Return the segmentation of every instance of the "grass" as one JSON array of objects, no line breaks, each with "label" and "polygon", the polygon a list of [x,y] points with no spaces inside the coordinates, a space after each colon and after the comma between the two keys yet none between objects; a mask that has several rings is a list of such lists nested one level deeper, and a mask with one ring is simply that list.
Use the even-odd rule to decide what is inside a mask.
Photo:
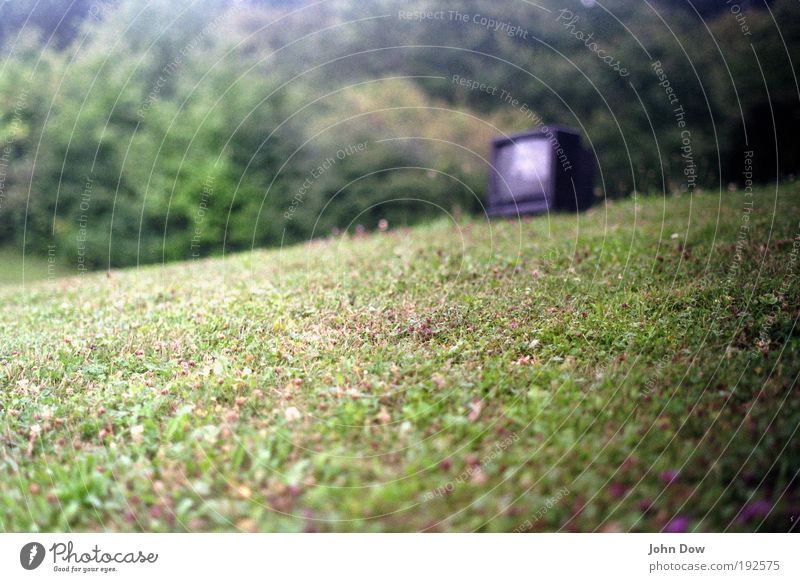
[{"label": "grass", "polygon": [[293,248],[80,277],[0,289],[0,530],[196,531],[200,530],[333,531],[790,531],[800,517],[798,426],[800,422],[797,251],[800,188],[793,186],[756,191],[753,213],[746,213],[742,191],[669,198],[647,197],[597,206],[585,214],[490,222],[480,219],[320,241]]},{"label": "grass", "polygon": [[28,254],[24,256],[16,250],[8,248],[0,248],[0,286],[9,285],[21,285],[46,279],[67,275],[69,271],[62,265],[58,263],[54,256],[52,260]]}]

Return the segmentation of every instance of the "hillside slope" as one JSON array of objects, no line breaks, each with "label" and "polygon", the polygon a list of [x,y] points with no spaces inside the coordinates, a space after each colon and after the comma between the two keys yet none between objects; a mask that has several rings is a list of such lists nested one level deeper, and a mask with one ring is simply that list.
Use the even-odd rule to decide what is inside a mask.
[{"label": "hillside slope", "polygon": [[62,279],[28,286],[0,288],[0,529],[12,530],[519,531],[791,530],[800,514],[797,375],[800,368],[798,260],[799,188],[757,190],[751,213],[742,191],[674,198],[641,198],[596,207],[581,216],[560,215],[515,221],[449,221],[368,236],[331,239],[280,251],[260,251],[219,259]]}]

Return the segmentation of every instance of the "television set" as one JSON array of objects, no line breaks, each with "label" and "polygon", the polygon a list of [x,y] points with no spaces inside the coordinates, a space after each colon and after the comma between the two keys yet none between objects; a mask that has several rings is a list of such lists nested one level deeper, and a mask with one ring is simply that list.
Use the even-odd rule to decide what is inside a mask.
[{"label": "television set", "polygon": [[509,216],[540,213],[559,210],[572,211],[583,210],[591,206],[593,199],[593,162],[588,151],[582,147],[580,134],[573,128],[559,127],[544,127],[507,137],[498,138],[492,141],[490,175],[487,202],[487,211],[490,216]]}]

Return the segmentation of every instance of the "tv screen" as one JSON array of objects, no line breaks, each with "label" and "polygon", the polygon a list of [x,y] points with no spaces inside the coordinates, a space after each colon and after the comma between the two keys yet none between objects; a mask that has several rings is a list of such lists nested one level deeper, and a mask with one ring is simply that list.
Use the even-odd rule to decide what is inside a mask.
[{"label": "tv screen", "polygon": [[591,206],[593,197],[593,163],[587,150],[582,147],[580,132],[564,126],[549,126],[534,129],[512,136],[498,137],[492,141],[491,162],[487,195],[487,213],[491,216],[512,216],[541,213],[553,210],[582,210]]},{"label": "tv screen", "polygon": [[496,159],[496,170],[498,175],[497,188],[497,202],[501,204],[511,204],[540,199],[546,202],[552,190],[553,172],[552,165],[553,155],[550,143],[545,139],[533,137],[511,141],[499,148]]}]

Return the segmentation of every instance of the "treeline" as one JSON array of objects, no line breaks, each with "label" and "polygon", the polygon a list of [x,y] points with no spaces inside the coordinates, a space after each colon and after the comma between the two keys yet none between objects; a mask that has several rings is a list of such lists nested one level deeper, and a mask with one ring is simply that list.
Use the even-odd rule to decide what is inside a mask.
[{"label": "treeline", "polygon": [[[309,6],[302,2],[188,1],[45,3],[54,15],[69,5],[69,17],[39,26],[7,24],[1,29],[4,50],[0,77],[0,244],[13,244],[29,252],[56,255],[82,269],[175,260],[259,246],[285,244],[361,225],[372,229],[384,218],[392,225],[408,224],[444,213],[480,211],[487,169],[487,143],[492,136],[529,127],[538,119],[581,127],[595,152],[601,196],[725,187],[741,179],[746,156],[756,179],[766,181],[796,171],[800,154],[793,132],[800,127],[796,78],[788,57],[796,61],[800,28],[795,1],[785,0],[736,12],[727,7],[710,18],[675,4],[609,0],[589,8],[580,3],[462,0],[447,3],[337,0]],[[11,3],[17,16],[36,2],[4,3],[0,17]]]}]

